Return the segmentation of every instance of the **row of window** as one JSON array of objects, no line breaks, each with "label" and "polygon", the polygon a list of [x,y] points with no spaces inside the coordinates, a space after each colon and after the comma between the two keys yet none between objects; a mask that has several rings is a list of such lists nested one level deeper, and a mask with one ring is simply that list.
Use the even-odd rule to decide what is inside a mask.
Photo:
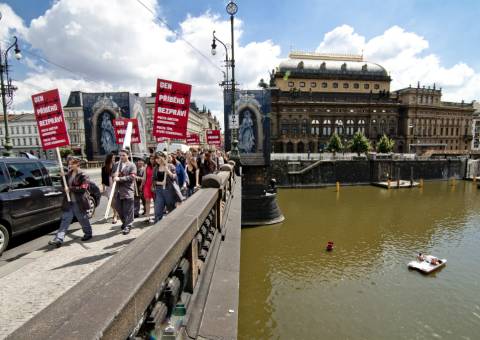
[{"label": "row of window", "polygon": [[[15,134],[32,134],[32,130],[35,133],[37,133],[37,127],[35,126],[10,126],[9,129],[10,134],[14,135]],[[3,127],[0,127],[0,135],[3,135],[4,133]]]},{"label": "row of window", "polygon": [[[286,135],[291,134],[296,136],[299,132],[304,135],[306,135],[308,130],[311,135],[319,135],[330,136],[334,130],[338,134],[343,135],[344,133],[347,135],[353,135],[357,131],[365,134],[366,128],[366,121],[362,119],[357,121],[357,125],[355,130],[355,121],[351,119],[347,119],[345,127],[343,120],[338,119],[334,120],[334,124],[332,125],[333,120],[327,119],[323,120],[322,127],[319,120],[312,120],[310,124],[310,129],[309,131],[307,121],[305,118],[300,125],[300,130],[296,118],[291,124],[286,120],[282,120],[281,127],[281,134]],[[396,128],[396,122],[392,119],[387,127],[387,121],[383,119],[378,124],[376,119],[373,119],[370,123],[372,134],[384,133],[395,134]]]},{"label": "row of window", "polygon": [[340,113],[344,113],[348,112],[353,113],[357,112],[360,113],[368,113],[372,112],[375,113],[380,112],[384,113],[388,112],[390,113],[394,113],[397,111],[393,110],[379,109],[380,110],[375,109],[371,110],[372,109],[349,109],[341,108],[337,109],[333,108],[333,109],[320,108],[320,109],[316,108],[312,110],[313,109],[299,108],[300,109],[294,108],[289,109],[285,108],[281,108],[281,112],[289,112],[287,111],[296,112],[306,112],[311,111],[316,113],[317,112],[322,112],[333,113],[337,112]]},{"label": "row of window", "polygon": [[417,99],[414,97],[413,96],[413,101],[414,103],[416,99],[417,101],[418,103],[423,104],[429,104],[438,103],[438,99],[437,97],[429,96],[419,96]]},{"label": "row of window", "polygon": [[[306,82],[302,81],[298,82],[300,88],[305,88],[306,86]],[[333,82],[331,87],[335,89],[340,87],[338,82]],[[353,83],[352,89],[360,89],[360,84],[358,83]],[[367,90],[371,88],[369,83],[364,83],[362,88]],[[350,88],[350,83],[345,82],[342,85],[343,88],[346,89]],[[321,88],[328,88],[328,84],[327,82],[323,82],[320,84]],[[317,82],[310,82],[310,88],[316,88],[317,86]],[[292,87],[291,88],[295,87],[295,82],[291,81],[288,82],[288,87]],[[379,90],[380,88],[380,84],[374,84],[372,89]]]},{"label": "row of window", "polygon": [[[341,119],[332,120],[330,119],[324,119],[322,125],[331,125],[333,120],[335,123],[335,125],[343,126],[345,122]],[[294,119],[291,121],[282,118],[281,123],[283,125],[287,125],[289,124],[294,125],[298,125],[298,120]],[[379,123],[381,127],[382,125],[387,125],[387,120],[383,119],[379,121],[376,119],[372,119],[370,123],[373,126]],[[320,120],[314,119],[310,121],[310,125],[320,125]],[[346,119],[346,125],[354,125],[355,121],[352,119]],[[365,125],[366,121],[363,119],[359,119],[357,122],[358,125]],[[391,127],[396,125],[396,120],[391,119],[389,123]],[[301,122],[302,126],[307,126],[307,119],[303,119]]]},{"label": "row of window", "polygon": [[[460,118],[456,119],[452,118],[451,119],[447,118],[436,119],[420,118],[416,118],[418,119],[414,119],[410,120],[410,124],[413,124],[418,126],[421,125],[433,125],[431,126],[437,125],[441,125],[450,127],[453,126],[460,126],[465,120]],[[470,124],[470,121],[466,120],[466,126]]]},{"label": "row of window", "polygon": [[[460,136],[460,131],[458,127],[456,128],[441,127],[437,129],[437,127],[417,127],[419,128],[410,127],[410,134],[412,135],[425,136],[436,136],[438,131],[440,136]],[[465,135],[469,134],[468,133],[468,128],[465,128]]]},{"label": "row of window", "polygon": [[[38,146],[39,144],[39,140],[38,138],[34,138],[30,137],[28,138],[11,138],[11,141],[14,146]],[[6,140],[2,139],[2,145],[4,145],[5,141]],[[27,143],[28,141],[28,145]]]}]

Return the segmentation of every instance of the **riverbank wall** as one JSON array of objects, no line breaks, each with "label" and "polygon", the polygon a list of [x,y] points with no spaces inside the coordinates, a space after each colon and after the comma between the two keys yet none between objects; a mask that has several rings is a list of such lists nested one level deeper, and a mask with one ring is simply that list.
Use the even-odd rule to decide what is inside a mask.
[{"label": "riverbank wall", "polygon": [[338,181],[343,185],[368,184],[389,179],[417,180],[421,179],[428,180],[447,180],[452,178],[461,179],[465,177],[467,161],[463,159],[403,160],[374,160],[361,159],[357,160],[316,160],[301,160],[297,161],[283,160],[272,160],[270,167],[271,177],[276,179],[278,187],[319,187],[333,185]]}]

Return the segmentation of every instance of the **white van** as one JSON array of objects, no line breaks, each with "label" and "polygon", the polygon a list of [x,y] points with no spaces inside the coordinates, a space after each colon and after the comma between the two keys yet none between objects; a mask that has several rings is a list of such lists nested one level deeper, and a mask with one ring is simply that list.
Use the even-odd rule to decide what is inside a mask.
[{"label": "white van", "polygon": [[167,142],[157,143],[156,151],[163,151],[167,150],[168,153],[172,153],[178,151],[176,150],[181,150],[182,152],[186,152],[190,149],[189,148],[186,144],[180,143],[170,143],[169,146]]}]

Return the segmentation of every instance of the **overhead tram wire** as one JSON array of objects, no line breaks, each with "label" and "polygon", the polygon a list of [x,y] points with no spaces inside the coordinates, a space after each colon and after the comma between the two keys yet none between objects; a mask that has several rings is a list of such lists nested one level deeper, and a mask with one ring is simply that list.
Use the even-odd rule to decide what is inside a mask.
[{"label": "overhead tram wire", "polygon": [[167,27],[169,30],[173,32],[178,39],[182,40],[191,48],[201,56],[210,64],[221,72],[223,72],[223,70],[217,65],[207,56],[187,40],[184,38],[175,30],[163,19],[159,17],[157,17],[155,12],[144,3],[140,0],[136,0],[139,4],[152,14],[155,20],[157,20]]},{"label": "overhead tram wire", "polygon": [[[81,79],[88,79],[88,77],[72,70],[68,68],[67,67],[52,61],[48,59],[33,52],[26,50],[27,49],[22,49],[22,53],[35,57],[41,60],[46,63],[50,64],[71,74]],[[9,42],[5,40],[1,40],[2,42],[6,42],[8,43]],[[97,81],[92,79],[91,81]]]},{"label": "overhead tram wire", "polygon": [[[156,16],[154,11],[147,6],[140,0],[135,0],[147,10],[155,16],[153,17],[162,23],[176,35],[179,39],[184,41],[188,45],[196,52],[204,58],[209,63],[223,73],[223,70],[217,65],[208,57],[199,50],[188,41],[182,37],[170,26],[162,19]],[[48,59],[33,52],[23,49],[22,52],[23,53],[30,55],[39,59],[46,63],[50,64],[79,78],[83,80],[97,82],[97,80],[90,79],[87,75],[83,75],[64,66]],[[38,89],[44,90],[36,85],[29,83],[25,83]],[[9,43],[5,40],[4,40],[0,40],[0,41]]]}]

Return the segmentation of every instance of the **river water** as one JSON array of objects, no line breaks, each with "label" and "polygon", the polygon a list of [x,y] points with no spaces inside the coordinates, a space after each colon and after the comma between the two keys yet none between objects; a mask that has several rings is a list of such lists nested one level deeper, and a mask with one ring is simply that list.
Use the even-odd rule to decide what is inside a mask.
[{"label": "river water", "polygon": [[[480,191],[472,183],[457,181],[454,185],[445,181],[425,182],[424,188],[388,190],[368,186],[342,187],[338,194],[334,188],[310,189],[285,189],[279,191],[279,203],[286,219],[281,225],[242,229],[239,330],[239,339],[480,339]],[[426,275],[407,269],[407,264],[419,251],[448,259],[447,266],[434,274]],[[334,252],[325,252],[327,241],[334,241]]]}]

